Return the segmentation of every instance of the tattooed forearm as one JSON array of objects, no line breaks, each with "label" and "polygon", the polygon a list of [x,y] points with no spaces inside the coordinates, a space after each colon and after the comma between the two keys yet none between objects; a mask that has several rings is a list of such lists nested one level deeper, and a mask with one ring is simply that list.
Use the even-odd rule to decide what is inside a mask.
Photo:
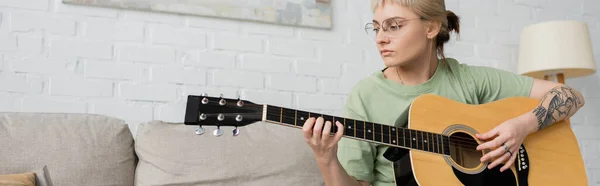
[{"label": "tattooed forearm", "polygon": [[533,111],[537,119],[538,125],[538,131],[557,122],[572,116],[578,109],[582,107],[584,103],[582,99],[582,95],[578,91],[574,90],[569,87],[565,86],[558,86],[549,91],[542,99],[540,105],[535,109]]}]

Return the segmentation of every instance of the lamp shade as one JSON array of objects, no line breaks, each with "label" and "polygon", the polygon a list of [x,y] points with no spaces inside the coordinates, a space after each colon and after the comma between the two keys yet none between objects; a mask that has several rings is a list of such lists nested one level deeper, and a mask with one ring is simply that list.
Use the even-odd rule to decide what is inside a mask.
[{"label": "lamp shade", "polygon": [[583,22],[575,21],[551,21],[536,24],[525,27],[522,31],[520,37],[520,43],[518,63],[518,73],[524,75],[540,79],[547,75],[553,75],[561,72],[565,78],[585,76],[596,72],[596,65],[594,61],[592,45],[587,24]]}]

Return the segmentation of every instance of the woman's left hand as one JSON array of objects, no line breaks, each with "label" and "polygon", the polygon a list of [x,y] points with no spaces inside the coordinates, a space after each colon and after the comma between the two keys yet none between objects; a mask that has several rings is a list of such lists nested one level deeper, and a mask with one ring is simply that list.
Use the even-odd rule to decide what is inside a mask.
[{"label": "woman's left hand", "polygon": [[[476,134],[476,137],[481,140],[486,142],[479,145],[476,149],[479,150],[489,149],[491,151],[482,157],[480,161],[483,162],[495,160],[488,165],[489,170],[500,164],[505,164],[500,170],[502,172],[510,168],[514,161],[517,155],[517,151],[527,135],[537,130],[535,120],[533,115],[529,113],[526,114],[506,121],[489,131],[482,134]],[[489,141],[490,139],[494,140]]]}]

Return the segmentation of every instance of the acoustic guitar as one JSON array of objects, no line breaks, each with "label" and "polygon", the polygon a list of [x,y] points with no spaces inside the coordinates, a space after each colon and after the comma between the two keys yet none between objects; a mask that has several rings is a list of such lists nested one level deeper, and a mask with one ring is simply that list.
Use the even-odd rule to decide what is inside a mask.
[{"label": "acoustic guitar", "polygon": [[[236,127],[232,135],[239,135],[239,128],[259,121],[297,128],[301,128],[309,117],[322,117],[328,121],[340,121],[344,127],[344,137],[408,150],[413,174],[417,184],[425,186],[486,185],[521,186],[529,185],[536,186],[578,186],[587,185],[586,171],[576,138],[567,119],[527,136],[519,150],[515,162],[508,171],[499,172],[500,164],[494,169],[487,169],[488,162],[481,163],[480,159],[489,150],[475,151],[477,145],[483,142],[475,138],[475,134],[486,132],[503,122],[529,111],[538,106],[539,100],[523,97],[513,97],[478,105],[469,105],[436,95],[428,94],[417,97],[411,104],[409,111],[408,126],[405,128],[318,113],[304,111],[265,104],[257,104],[247,100],[218,97],[211,97],[204,95],[189,95],[186,106],[185,125],[199,125],[195,134],[204,134],[204,126],[218,126],[213,134],[217,136],[223,135],[222,126]],[[333,124],[331,134],[339,129]]]}]

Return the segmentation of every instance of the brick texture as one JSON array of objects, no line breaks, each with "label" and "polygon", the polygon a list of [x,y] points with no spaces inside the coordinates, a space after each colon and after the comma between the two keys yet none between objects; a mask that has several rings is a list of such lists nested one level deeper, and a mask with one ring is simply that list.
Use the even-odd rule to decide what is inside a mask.
[{"label": "brick texture", "polygon": [[[69,5],[57,0],[2,0],[0,4],[0,111],[99,113],[124,119],[133,125],[155,119],[176,122],[183,121],[186,96],[207,93],[212,96],[240,97],[252,101],[319,112],[340,114],[347,94],[357,82],[384,66],[373,43],[361,28],[372,19],[368,1],[334,1],[334,28],[329,30],[284,26],[206,17]],[[588,22],[594,47],[600,47],[600,0],[446,0],[447,8],[461,17],[461,34],[458,40],[454,35],[446,48],[447,55],[469,64],[490,66],[516,72],[520,30],[531,24],[555,19],[573,19]],[[582,91],[588,103],[571,121],[584,155],[590,185],[600,185],[600,139],[597,135],[600,105],[600,75],[566,80],[568,84]]]}]

